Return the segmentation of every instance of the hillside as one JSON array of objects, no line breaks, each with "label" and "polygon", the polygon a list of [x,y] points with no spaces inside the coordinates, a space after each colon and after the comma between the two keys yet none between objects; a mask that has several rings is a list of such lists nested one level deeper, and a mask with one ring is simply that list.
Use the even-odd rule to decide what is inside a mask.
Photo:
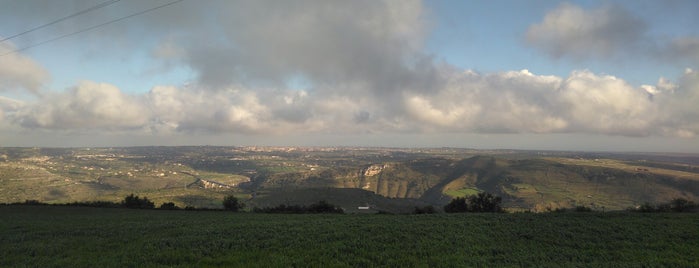
[{"label": "hillside", "polygon": [[232,194],[250,203],[248,207],[298,203],[306,204],[324,199],[351,210],[368,203],[391,212],[403,212],[414,207],[431,204],[440,207],[454,197],[474,194],[480,191],[490,192],[503,197],[504,205],[510,209],[539,211],[583,205],[599,210],[618,210],[648,202],[657,203],[680,197],[692,200],[699,200],[699,156],[685,155],[596,154],[568,152],[481,151],[462,149],[310,148],[207,147],[69,148],[0,148],[0,203],[22,202],[28,200],[56,203],[99,200],[116,201],[131,193],[148,197],[157,203],[174,202],[180,206],[217,207],[224,196]]}]

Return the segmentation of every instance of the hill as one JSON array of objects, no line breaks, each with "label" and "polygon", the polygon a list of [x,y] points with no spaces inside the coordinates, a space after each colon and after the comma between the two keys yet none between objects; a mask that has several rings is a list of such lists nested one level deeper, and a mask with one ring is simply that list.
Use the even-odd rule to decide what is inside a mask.
[{"label": "hill", "polygon": [[398,212],[428,204],[440,207],[454,197],[474,194],[480,191],[490,192],[503,197],[504,205],[511,210],[547,211],[561,207],[587,206],[597,210],[619,210],[649,202],[656,203],[666,202],[674,198],[699,199],[699,155],[626,154],[561,152],[492,151],[446,148],[424,149],[366,148],[232,147],[204,147],[65,148],[0,148],[0,203],[22,202],[26,200],[37,200],[50,203],[62,203],[78,201],[118,201],[130,193],[148,197],[157,203],[174,202],[179,206],[220,207],[224,196],[232,194],[250,203],[248,207],[313,202],[320,197],[350,209],[371,203],[384,210]]}]

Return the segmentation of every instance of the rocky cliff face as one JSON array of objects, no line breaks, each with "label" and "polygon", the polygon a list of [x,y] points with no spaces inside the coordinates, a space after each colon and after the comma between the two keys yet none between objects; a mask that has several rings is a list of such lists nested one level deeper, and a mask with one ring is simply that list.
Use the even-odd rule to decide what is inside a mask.
[{"label": "rocky cliff face", "polygon": [[191,186],[197,187],[201,187],[205,189],[230,189],[234,187],[236,185],[231,185],[223,184],[218,182],[201,179],[198,179],[194,182],[187,186],[189,187],[193,187]]},{"label": "rocky cliff face", "polygon": [[388,167],[388,165],[386,164],[375,164],[361,170],[361,174],[366,177],[369,177],[374,176],[378,174]]}]

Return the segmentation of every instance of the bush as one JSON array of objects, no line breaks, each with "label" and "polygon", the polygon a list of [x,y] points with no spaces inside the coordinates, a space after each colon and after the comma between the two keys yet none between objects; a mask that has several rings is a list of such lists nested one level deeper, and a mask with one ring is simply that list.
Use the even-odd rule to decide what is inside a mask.
[{"label": "bush", "polygon": [[655,212],[656,210],[654,205],[648,202],[646,202],[640,206],[637,210],[640,212]]},{"label": "bush", "polygon": [[161,204],[159,208],[161,209],[170,210],[176,210],[180,208],[177,206],[172,202],[167,202],[162,204]]},{"label": "bush", "polygon": [[482,192],[475,195],[471,196],[467,198],[458,197],[454,199],[448,204],[444,208],[445,212],[449,213],[470,212],[504,212],[501,205],[502,201],[502,198],[493,195],[489,193]]},{"label": "bush", "polygon": [[645,203],[636,208],[629,209],[630,211],[637,212],[693,212],[699,209],[698,205],[692,201],[682,198],[676,198],[667,203],[663,203],[656,205],[654,205],[648,202]]},{"label": "bush", "polygon": [[151,209],[155,207],[153,202],[152,202],[146,197],[141,198],[138,196],[134,196],[134,194],[129,194],[131,195],[124,197],[126,198],[122,201],[122,205],[127,208],[140,209]]},{"label": "bush", "polygon": [[469,197],[469,212],[504,212],[501,206],[502,198],[488,193],[481,192],[476,195]]},{"label": "bush", "polygon": [[457,198],[451,200],[448,204],[444,206],[444,211],[447,213],[458,213],[467,212],[468,210],[468,205],[466,199],[461,197],[457,197]]},{"label": "bush", "polygon": [[322,200],[318,202],[310,205],[306,210],[310,213],[343,213],[344,211],[339,207],[333,206],[335,205],[330,204],[323,200]]},{"label": "bush", "polygon": [[670,205],[670,210],[674,212],[688,212],[696,209],[697,205],[693,202],[683,198],[676,198],[671,201],[669,205]]},{"label": "bush", "polygon": [[231,211],[236,212],[243,208],[245,204],[240,203],[236,197],[232,195],[231,195],[224,197],[223,203],[224,209],[227,210]]},{"label": "bush", "polygon": [[345,213],[343,209],[335,206],[325,201],[320,201],[307,207],[298,205],[287,205],[281,204],[275,207],[269,207],[261,208],[255,207],[252,212],[261,213],[287,213],[292,214],[315,213],[336,213],[340,214]]},{"label": "bush", "polygon": [[451,200],[444,208],[444,212],[450,213],[461,212],[503,212],[502,205],[502,198],[498,196],[494,196],[492,193],[478,193],[477,195],[473,195],[466,198],[458,197]]}]

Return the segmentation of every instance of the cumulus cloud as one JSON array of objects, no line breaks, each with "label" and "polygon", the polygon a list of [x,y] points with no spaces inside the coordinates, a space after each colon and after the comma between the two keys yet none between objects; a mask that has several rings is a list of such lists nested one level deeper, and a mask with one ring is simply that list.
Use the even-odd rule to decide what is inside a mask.
[{"label": "cumulus cloud", "polygon": [[[480,73],[437,62],[423,52],[422,43],[426,34],[425,9],[420,1],[303,1],[219,1],[213,14],[211,6],[185,1],[170,12],[154,13],[124,22],[169,30],[153,31],[151,56],[163,62],[190,67],[199,77],[187,86],[155,86],[146,93],[130,95],[111,84],[84,82],[64,92],[50,93],[22,103],[0,97],[0,118],[26,129],[145,132],[156,135],[178,133],[282,134],[371,133],[582,133],[630,136],[658,135],[691,137],[699,133],[699,77],[690,69],[677,80],[661,77],[656,85],[633,86],[621,78],[584,70],[573,71],[567,77],[535,74],[527,70]],[[587,10],[571,4],[563,4],[545,16],[541,22],[530,27],[525,35],[529,43],[554,57],[608,57],[643,39],[646,25],[616,5]],[[25,66],[11,72],[4,70],[5,61],[0,62],[0,83],[35,90],[42,85],[41,67],[18,55],[14,66]],[[696,39],[675,39],[671,47],[678,56],[696,53]],[[110,28],[95,34],[110,36],[115,30]]]},{"label": "cumulus cloud", "polygon": [[646,25],[643,21],[617,6],[607,5],[595,9],[587,10],[573,4],[565,3],[546,14],[542,21],[529,27],[526,33],[526,39],[528,43],[542,50],[554,58],[569,57],[578,59],[592,57],[608,57],[638,44],[644,37]]},{"label": "cumulus cloud", "polygon": [[7,114],[8,115],[13,114],[23,106],[25,104],[21,101],[1,96],[0,97],[0,122],[4,120]]},{"label": "cumulus cloud", "polygon": [[[699,72],[688,68],[680,78],[678,84],[669,91],[663,92],[666,94],[658,94],[658,104],[662,109],[660,114],[662,123],[661,127],[666,135],[685,137],[696,137],[699,133],[699,108],[697,105],[699,102]],[[657,86],[661,88],[661,83]]]},{"label": "cumulus cloud", "polygon": [[607,75],[599,76],[587,71],[572,73],[565,81],[559,91],[561,100],[568,108],[565,112],[573,123],[570,130],[578,132],[592,132],[632,136],[646,136],[655,122],[654,117],[656,113],[654,105],[645,90],[638,88],[634,88],[621,79]]},{"label": "cumulus cloud", "polygon": [[15,47],[6,43],[0,43],[0,92],[10,90],[27,90],[34,93],[38,92],[42,86],[49,79],[49,75],[47,71],[32,59],[18,53],[12,53]]},{"label": "cumulus cloud", "polygon": [[195,132],[199,131],[212,132],[219,132],[224,131],[240,133],[254,133],[264,131],[271,131],[269,124],[269,116],[270,112],[267,107],[263,106],[256,95],[252,92],[233,88],[227,90],[215,92],[200,90],[181,89],[169,86],[159,86],[152,89],[146,96],[154,113],[154,123],[153,128],[157,131],[172,131]]},{"label": "cumulus cloud", "polygon": [[574,132],[612,134],[633,136],[640,135],[647,135],[655,121],[654,116],[655,106],[644,89],[632,87],[622,80],[611,76],[600,76],[587,71],[575,71],[565,78],[535,75],[526,70],[518,72],[507,72],[483,75],[472,72],[466,72],[457,76],[450,84],[436,95],[428,96],[410,96],[406,101],[407,110],[414,118],[429,127],[438,126],[453,130],[472,132],[497,133],[518,133],[522,132],[541,133]]},{"label": "cumulus cloud", "polygon": [[586,70],[575,71],[566,77],[538,75],[526,70],[483,74],[446,68],[440,71],[444,86],[428,91],[403,91],[397,99],[383,99],[361,94],[353,95],[278,88],[254,88],[236,86],[214,91],[201,87],[156,86],[147,93],[135,96],[125,94],[112,85],[86,81],[66,92],[54,94],[29,103],[1,99],[0,106],[8,119],[22,127],[32,129],[135,131],[157,134],[192,133],[280,134],[365,133],[581,133],[630,136],[645,136],[654,135],[692,137],[699,133],[699,109],[695,106],[699,101],[699,74],[689,69],[676,83],[662,77],[654,86],[633,87],[622,79],[613,76],[596,74]]},{"label": "cumulus cloud", "polygon": [[25,128],[62,129],[103,129],[108,130],[133,129],[142,127],[148,122],[149,112],[140,99],[125,94],[113,85],[88,81],[85,81],[65,92],[44,95],[37,101],[21,108],[14,117],[17,123]]}]

